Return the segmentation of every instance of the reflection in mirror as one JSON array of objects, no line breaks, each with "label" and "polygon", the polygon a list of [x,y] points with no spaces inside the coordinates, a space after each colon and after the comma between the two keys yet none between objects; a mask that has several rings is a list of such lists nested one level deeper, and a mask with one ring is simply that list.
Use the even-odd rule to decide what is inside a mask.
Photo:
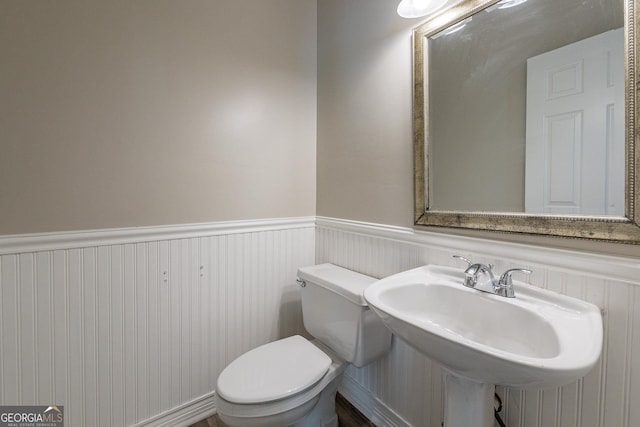
[{"label": "reflection in mirror", "polygon": [[629,30],[636,0],[465,0],[414,30],[414,105],[416,164],[416,224],[592,238],[639,243],[635,189],[638,184],[634,130],[636,93],[632,88],[636,77],[633,67],[625,68],[625,61],[635,62],[633,31]]},{"label": "reflection in mirror", "polygon": [[[623,38],[624,12],[622,0],[600,2],[596,0],[531,0],[513,7],[500,8],[500,3],[428,38],[427,42],[429,90],[430,206],[437,210],[485,211],[624,215],[624,97]],[[616,185],[607,178],[607,171],[611,172]],[[609,189],[621,197],[609,198]],[[609,144],[608,136],[616,137]]]}]

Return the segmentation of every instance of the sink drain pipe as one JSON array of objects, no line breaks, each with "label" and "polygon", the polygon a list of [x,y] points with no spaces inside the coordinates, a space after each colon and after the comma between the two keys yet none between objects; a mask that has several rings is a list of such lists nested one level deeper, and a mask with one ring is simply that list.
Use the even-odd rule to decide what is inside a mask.
[{"label": "sink drain pipe", "polygon": [[494,412],[495,418],[500,427],[506,427],[506,426],[499,414],[502,410],[503,407],[501,398],[500,397],[496,392],[494,395],[495,400],[494,407]]}]

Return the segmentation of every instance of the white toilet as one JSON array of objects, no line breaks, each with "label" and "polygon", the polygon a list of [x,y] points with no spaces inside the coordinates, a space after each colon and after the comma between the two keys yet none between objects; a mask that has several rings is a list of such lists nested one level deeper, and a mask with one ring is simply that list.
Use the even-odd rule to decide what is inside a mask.
[{"label": "white toilet", "polygon": [[282,427],[286,426],[305,427],[338,427],[335,409],[335,394],[348,362],[360,368],[387,353],[391,343],[391,334],[373,312],[368,308],[363,296],[364,289],[376,279],[330,264],[322,264],[298,269],[298,278],[301,288],[302,307],[305,329],[317,339],[310,341],[298,335],[269,343],[249,351],[233,361],[223,370],[218,378],[215,399],[217,411],[222,421],[231,427]]}]

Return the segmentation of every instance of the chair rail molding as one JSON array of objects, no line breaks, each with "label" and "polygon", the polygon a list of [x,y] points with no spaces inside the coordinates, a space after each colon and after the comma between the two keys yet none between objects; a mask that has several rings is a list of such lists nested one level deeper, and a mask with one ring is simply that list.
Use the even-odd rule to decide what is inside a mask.
[{"label": "chair rail molding", "polygon": [[617,280],[634,283],[640,285],[640,259],[636,258],[617,256],[517,243],[489,240],[478,238],[437,233],[410,228],[350,220],[326,217],[317,217],[316,226],[321,229],[336,230],[408,244],[426,246],[458,253],[479,253],[488,258],[495,258],[514,263],[540,264],[555,270],[574,273],[579,272],[589,276],[611,280]]},{"label": "chair rail molding", "polygon": [[315,217],[300,217],[265,219],[225,221],[205,223],[118,228],[112,229],[90,230],[9,235],[0,235],[0,255],[42,251],[113,245],[117,244],[140,243],[161,240],[185,239],[194,237],[244,233],[314,227]]}]

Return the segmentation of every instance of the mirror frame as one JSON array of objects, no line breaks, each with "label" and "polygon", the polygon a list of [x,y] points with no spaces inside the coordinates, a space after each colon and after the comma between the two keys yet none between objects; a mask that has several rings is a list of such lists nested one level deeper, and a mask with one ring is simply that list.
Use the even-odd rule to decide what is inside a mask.
[{"label": "mirror frame", "polygon": [[428,127],[428,82],[425,78],[425,62],[426,38],[496,3],[501,0],[463,0],[413,30],[413,81],[414,85],[413,100],[414,152],[414,225],[506,232],[599,240],[635,244],[640,244],[640,197],[637,193],[640,188],[640,132],[635,128],[640,121],[639,111],[635,108],[640,102],[640,59],[635,55],[638,48],[637,32],[640,28],[640,18],[635,9],[640,6],[640,0],[625,0],[625,137],[625,217],[552,215],[505,212],[432,211],[429,205],[428,184],[425,178],[429,176],[428,142],[425,138]]}]

